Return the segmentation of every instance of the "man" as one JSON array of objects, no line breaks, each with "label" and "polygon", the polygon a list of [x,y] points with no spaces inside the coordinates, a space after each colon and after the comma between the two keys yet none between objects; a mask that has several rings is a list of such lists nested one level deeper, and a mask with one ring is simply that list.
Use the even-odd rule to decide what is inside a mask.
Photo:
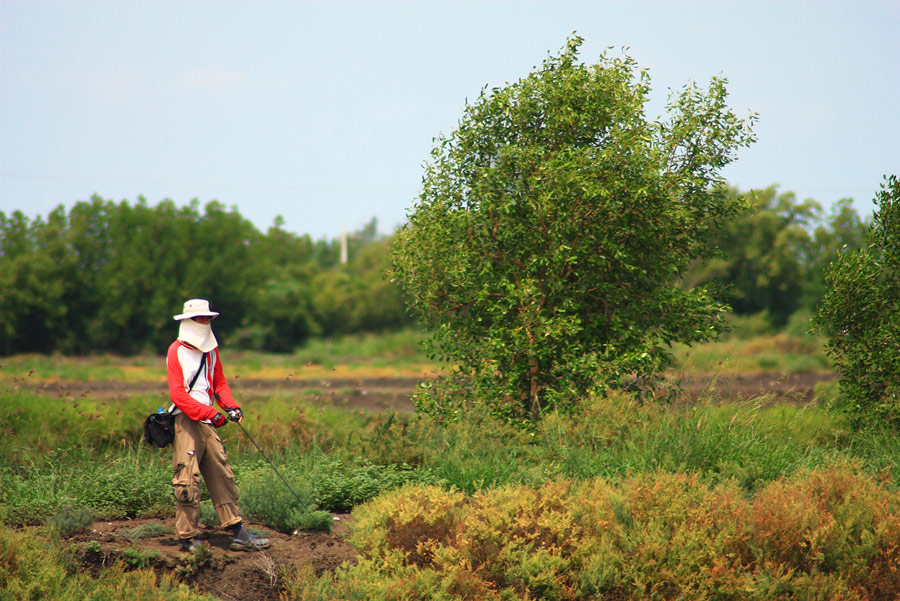
[{"label": "man", "polygon": [[175,430],[173,460],[174,467],[173,490],[176,501],[176,533],[182,541],[182,550],[193,552],[205,543],[199,537],[201,473],[222,527],[231,527],[234,536],[230,549],[235,550],[257,550],[269,547],[269,541],[249,534],[244,527],[237,502],[238,494],[233,473],[216,429],[226,424],[226,418],[213,404],[214,398],[228,414],[228,419],[239,422],[243,417],[226,381],[218,352],[218,345],[209,322],[219,314],[210,310],[208,300],[192,299],[186,302],[182,313],[173,317],[180,322],[178,338],[170,345],[167,355],[168,382],[171,399],[175,407]]}]

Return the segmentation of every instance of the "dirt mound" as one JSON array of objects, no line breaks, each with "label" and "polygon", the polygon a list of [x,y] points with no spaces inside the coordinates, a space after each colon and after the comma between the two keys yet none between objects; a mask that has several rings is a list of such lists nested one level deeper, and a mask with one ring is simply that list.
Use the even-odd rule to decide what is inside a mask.
[{"label": "dirt mound", "polygon": [[208,549],[195,554],[180,551],[180,543],[174,533],[174,518],[102,522],[96,522],[88,529],[69,539],[76,546],[81,563],[96,575],[103,567],[119,561],[130,567],[149,567],[160,573],[169,573],[201,592],[223,600],[266,601],[278,599],[282,588],[283,569],[311,565],[317,573],[332,570],[346,562],[356,561],[356,552],[346,541],[349,515],[337,514],[332,532],[301,532],[290,536],[250,523],[246,524],[250,530],[269,539],[272,547],[259,552],[236,552],[229,549],[230,533],[223,530],[205,530],[201,536],[208,541]]}]

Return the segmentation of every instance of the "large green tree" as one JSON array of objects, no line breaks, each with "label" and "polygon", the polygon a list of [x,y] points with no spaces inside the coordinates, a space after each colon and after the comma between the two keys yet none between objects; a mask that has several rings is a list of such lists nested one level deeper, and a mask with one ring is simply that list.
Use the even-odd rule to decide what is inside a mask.
[{"label": "large green tree", "polygon": [[[578,62],[579,37],[572,37],[559,56],[550,56],[539,69],[515,83],[488,90],[466,107],[458,127],[450,136],[438,138],[424,175],[422,191],[397,241],[393,255],[393,274],[409,294],[413,308],[433,333],[427,343],[432,353],[457,365],[464,384],[452,393],[486,401],[495,412],[510,419],[536,419],[549,406],[564,407],[580,394],[619,383],[627,376],[652,374],[668,361],[667,344],[708,340],[721,330],[723,306],[713,301],[704,288],[683,289],[677,284],[703,245],[708,229],[740,208],[733,198],[720,192],[720,169],[733,160],[737,149],[751,142],[752,117],[740,119],[726,105],[726,80],[714,77],[705,91],[691,84],[670,98],[666,120],[648,120],[644,115],[650,89],[649,75],[630,58],[601,57],[595,65]],[[420,409],[433,412],[452,411],[448,394],[420,397]]]},{"label": "large green tree", "polygon": [[900,178],[891,175],[885,181],[875,200],[877,207],[873,214],[873,222],[867,246],[839,254],[826,273],[828,290],[814,318],[814,324],[826,337],[826,350],[841,375],[840,387],[846,402],[845,406],[854,424],[860,426],[871,423],[888,424],[895,429],[900,428]]}]

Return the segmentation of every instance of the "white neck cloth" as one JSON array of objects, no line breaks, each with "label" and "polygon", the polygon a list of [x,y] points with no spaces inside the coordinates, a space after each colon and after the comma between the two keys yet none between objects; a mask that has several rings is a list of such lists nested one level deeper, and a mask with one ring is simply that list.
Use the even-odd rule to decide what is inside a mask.
[{"label": "white neck cloth", "polygon": [[218,344],[210,324],[202,324],[192,319],[185,319],[180,321],[178,340],[185,342],[197,348],[202,352],[208,352],[216,348]]}]

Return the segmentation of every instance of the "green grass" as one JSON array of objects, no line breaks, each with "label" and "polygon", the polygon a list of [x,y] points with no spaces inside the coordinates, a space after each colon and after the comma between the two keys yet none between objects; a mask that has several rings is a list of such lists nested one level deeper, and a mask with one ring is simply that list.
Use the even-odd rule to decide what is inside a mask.
[{"label": "green grass", "polygon": [[[246,516],[275,530],[328,529],[332,512],[350,511],[409,486],[426,485],[472,497],[515,485],[531,491],[555,482],[589,483],[601,480],[614,486],[639,480],[648,484],[685,474],[707,487],[735,487],[748,499],[794,475],[817,469],[852,469],[894,491],[900,488],[900,439],[889,432],[871,431],[852,432],[841,412],[835,382],[817,388],[818,402],[803,406],[773,403],[768,397],[736,402],[718,398],[712,390],[699,403],[664,406],[641,402],[626,393],[590,401],[580,417],[551,414],[533,431],[521,431],[472,409],[456,423],[439,424],[417,414],[378,414],[344,410],[329,404],[326,392],[313,389],[242,395],[246,418],[243,424],[301,498],[297,501],[241,430],[230,424],[220,431],[236,475]],[[155,394],[112,401],[50,398],[9,384],[0,396],[0,520],[6,525],[49,524],[16,532],[0,526],[0,552],[14,599],[42,598],[67,600],[78,596],[55,579],[72,577],[76,566],[64,543],[49,547],[36,544],[37,537],[53,531],[58,538],[78,530],[89,518],[170,517],[174,511],[171,493],[171,449],[153,449],[141,441],[143,418],[161,402]],[[104,570],[99,580],[80,575],[86,598],[126,598],[110,592],[145,587],[133,598],[194,599],[193,593],[168,579],[150,582],[143,569],[151,558],[134,550],[125,566]],[[777,338],[765,337],[750,341],[728,343],[733,353],[777,343]],[[611,508],[626,522],[631,510],[612,496]],[[203,500],[204,520],[214,525],[214,510]],[[136,541],[146,532],[125,533]]]},{"label": "green grass", "polygon": [[[380,334],[364,334],[322,339],[311,339],[293,353],[280,354],[230,349],[226,343],[221,350],[226,373],[229,377],[258,378],[385,377],[417,377],[437,367],[423,355],[419,342],[425,337],[420,331],[412,329]],[[10,387],[18,384],[59,381],[124,382],[165,382],[165,349],[160,349],[158,354],[123,357],[108,355],[92,357],[70,357],[32,354],[0,357],[0,381]]]},{"label": "green grass", "polygon": [[691,345],[677,345],[672,349],[676,362],[673,370],[688,373],[751,373],[766,372],[789,373],[826,372],[832,371],[832,365],[825,353],[820,339],[806,335],[792,336],[785,333],[761,334],[748,337],[727,337],[719,341]]},{"label": "green grass", "polygon": [[[800,470],[849,460],[900,485],[900,440],[877,430],[852,433],[842,415],[824,406],[776,405],[766,398],[728,403],[714,397],[685,408],[642,404],[624,393],[592,402],[582,417],[548,416],[534,432],[523,432],[472,410],[456,423],[440,425],[418,415],[360,414],[280,395],[248,401],[245,427],[279,469],[308,493],[303,509],[314,504],[331,511],[345,511],[390,489],[411,482],[439,484],[469,492],[507,484],[539,484],[550,478],[618,478],[637,473],[694,473],[711,483],[735,479],[746,491]],[[100,518],[164,515],[171,513],[171,449],[157,449],[139,441],[141,426],[148,400],[111,403],[83,400],[78,407],[26,393],[4,396],[0,414],[5,430],[0,447],[0,501],[8,523],[41,523],[60,506],[87,507]],[[220,431],[241,487],[249,491],[272,472],[242,431],[230,424]]]}]

